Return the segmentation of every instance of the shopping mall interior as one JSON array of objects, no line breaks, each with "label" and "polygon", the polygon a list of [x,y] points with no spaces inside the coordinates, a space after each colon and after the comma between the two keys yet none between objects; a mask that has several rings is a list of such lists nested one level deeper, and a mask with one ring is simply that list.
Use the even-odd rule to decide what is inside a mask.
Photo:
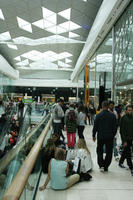
[{"label": "shopping mall interior", "polygon": [[[55,199],[70,200],[76,198],[77,200],[86,199],[94,200],[99,198],[99,200],[122,199],[131,200],[133,195],[132,178],[128,175],[128,170],[123,174],[116,165],[114,160],[111,168],[113,172],[108,175],[100,175],[98,169],[96,162],[96,147],[91,138],[92,126],[85,127],[85,137],[92,153],[94,165],[94,181],[79,184],[74,186],[66,191],[52,191],[49,186],[43,193],[38,191],[38,186],[42,183],[45,176],[40,169],[36,171],[39,162],[38,157],[42,144],[44,147],[52,132],[51,106],[61,98],[67,103],[82,103],[86,105],[91,104],[97,109],[103,100],[110,100],[114,101],[116,106],[121,105],[133,104],[133,0],[26,0],[0,0],[0,116],[4,121],[5,126],[0,122],[0,180],[0,199],[7,200],[16,200],[14,199],[29,200]],[[19,128],[18,139],[12,149],[8,149],[7,154],[3,149],[5,148],[4,137],[12,129],[11,122],[13,119]],[[23,149],[30,145],[31,137],[34,145],[25,157],[27,156],[30,162],[22,161],[21,156]],[[23,115],[19,109],[19,105],[21,101],[24,103]],[[3,118],[6,111],[8,114],[5,120]],[[26,172],[26,177],[21,175]],[[62,134],[66,135],[64,129]],[[35,162],[31,162],[32,158]],[[18,184],[18,189],[15,188]],[[117,168],[115,172],[114,168]],[[31,186],[34,186],[34,190]]]}]

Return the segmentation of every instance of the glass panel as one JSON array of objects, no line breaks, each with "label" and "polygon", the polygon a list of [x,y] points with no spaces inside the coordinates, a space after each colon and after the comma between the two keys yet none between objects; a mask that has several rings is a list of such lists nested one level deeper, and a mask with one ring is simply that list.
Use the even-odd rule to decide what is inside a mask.
[{"label": "glass panel", "polygon": [[[13,154],[15,155],[8,165],[3,170],[1,169],[0,177],[2,181],[1,180],[0,189],[0,199],[1,199],[5,192],[8,188],[12,182],[12,181],[16,175],[24,161],[37,139],[40,135],[42,131],[45,127],[50,118],[50,115],[48,115],[44,120],[44,122],[39,124],[37,129],[37,127],[34,127],[31,132],[28,132],[30,133],[25,136],[27,136],[22,142],[21,144],[20,142],[16,148],[19,147],[16,150],[11,152],[9,156],[8,154],[6,157],[6,161],[10,159],[8,158]],[[33,189],[30,184],[28,181],[26,187],[29,192],[30,190],[30,194],[31,194],[31,190]],[[26,194],[24,190],[22,197],[26,197]],[[37,162],[41,162],[39,160],[39,155],[37,161]],[[3,160],[0,160],[1,164],[3,163]],[[37,180],[37,176],[36,179],[34,176],[34,180]],[[50,135],[51,130],[51,128],[49,133]],[[18,152],[17,154],[15,153]],[[48,135],[47,137],[49,137]],[[35,185],[34,183],[33,185]],[[36,170],[36,167],[35,168]]]},{"label": "glass panel", "polygon": [[[116,83],[119,82],[133,78],[133,11],[133,1],[127,8],[116,24],[115,27],[115,43],[114,47],[115,59],[115,75]],[[131,96],[132,93],[131,88],[133,87],[132,84],[130,85],[121,87],[117,87],[117,103],[124,103],[122,104],[132,103]]]}]

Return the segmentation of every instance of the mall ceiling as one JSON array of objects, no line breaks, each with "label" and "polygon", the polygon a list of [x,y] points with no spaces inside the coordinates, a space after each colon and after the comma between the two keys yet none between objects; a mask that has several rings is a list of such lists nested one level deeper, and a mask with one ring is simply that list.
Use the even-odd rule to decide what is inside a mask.
[{"label": "mall ceiling", "polygon": [[77,61],[83,48],[91,28],[100,6],[103,0],[0,0],[0,52],[7,60],[13,68],[17,69],[20,73],[20,78],[46,78],[47,75],[49,79],[59,79],[63,78],[63,72],[67,78],[70,76],[74,69]]}]

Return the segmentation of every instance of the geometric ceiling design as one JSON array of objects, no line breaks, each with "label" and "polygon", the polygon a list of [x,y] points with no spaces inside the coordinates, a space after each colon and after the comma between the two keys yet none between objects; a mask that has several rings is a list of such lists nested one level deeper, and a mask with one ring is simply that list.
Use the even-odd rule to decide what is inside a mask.
[{"label": "geometric ceiling design", "polygon": [[22,70],[31,70],[31,72],[37,70],[42,70],[42,73],[45,73],[45,70],[56,70],[55,76],[58,76],[59,71],[68,71],[72,72],[83,48],[97,13],[102,2],[102,0],[89,0],[87,1],[81,0],[17,0],[0,0],[0,52],[15,69]]}]

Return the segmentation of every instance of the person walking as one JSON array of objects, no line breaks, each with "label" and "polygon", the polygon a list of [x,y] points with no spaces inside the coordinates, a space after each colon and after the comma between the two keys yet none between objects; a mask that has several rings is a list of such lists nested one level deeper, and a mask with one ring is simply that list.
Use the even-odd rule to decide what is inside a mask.
[{"label": "person walking", "polygon": [[[100,112],[96,117],[94,121],[93,133],[92,135],[94,143],[96,140],[96,133],[97,135],[97,152],[98,164],[100,168],[100,171],[108,171],[108,168],[111,163],[112,159],[113,146],[113,142],[115,134],[116,134],[117,128],[116,118],[114,114],[108,111],[108,107],[109,105],[108,101],[104,101],[102,104],[102,109],[104,110]],[[106,149],[106,155],[104,160],[103,156],[103,148],[104,144]]]},{"label": "person walking", "polygon": [[84,106],[83,105],[79,105],[78,112],[78,134],[79,138],[80,138],[84,139],[84,135],[83,134],[85,126],[85,118],[86,114],[85,116]]},{"label": "person walking", "polygon": [[127,166],[128,164],[130,171],[131,169],[131,174],[133,177],[133,164],[131,158],[131,150],[133,139],[133,109],[131,105],[128,105],[126,108],[126,114],[121,118],[120,125],[120,133],[122,141],[123,147],[123,149],[120,160],[119,161],[119,165],[121,168],[125,168],[125,166],[123,165],[125,158],[127,161]]},{"label": "person walking", "polygon": [[69,109],[66,110],[65,116],[65,120],[67,135],[67,139],[68,147],[70,148],[74,148],[75,144],[76,131],[77,127],[77,118],[78,114],[74,109],[74,104],[71,103]]},{"label": "person walking", "polygon": [[61,99],[59,99],[57,104],[55,106],[53,110],[53,128],[55,133],[59,134],[59,137],[60,135],[63,139],[64,141],[65,138],[62,132],[62,119],[64,116],[64,112],[62,108],[64,101]]},{"label": "person walking", "polygon": [[[109,101],[109,109],[108,110],[114,114],[116,118],[117,124],[117,129],[118,127],[118,115],[115,109],[114,105],[115,105],[114,101]],[[118,161],[119,159],[117,147],[117,140],[118,134],[116,134],[114,138],[114,142],[113,147],[115,160]]]}]

